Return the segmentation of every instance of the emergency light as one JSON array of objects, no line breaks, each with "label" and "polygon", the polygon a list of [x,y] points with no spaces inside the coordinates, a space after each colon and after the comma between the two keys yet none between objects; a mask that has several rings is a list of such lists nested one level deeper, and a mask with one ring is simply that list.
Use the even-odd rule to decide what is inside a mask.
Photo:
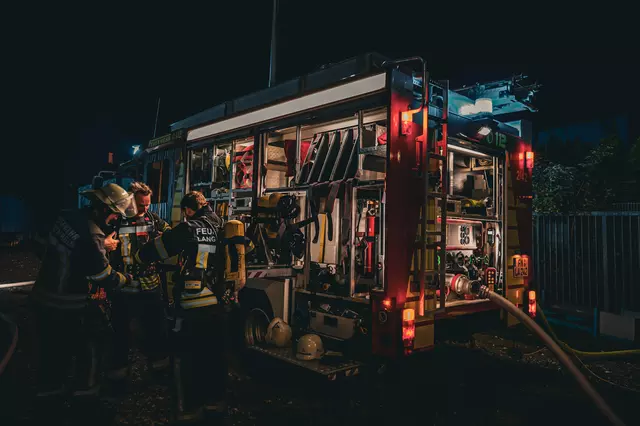
[{"label": "emergency light", "polygon": [[391,299],[387,299],[389,298],[382,300],[382,305],[383,309],[388,311],[392,309],[392,303]]},{"label": "emergency light", "polygon": [[532,169],[533,167],[534,157],[534,153],[532,152],[526,152],[525,155],[525,167],[529,169]]},{"label": "emergency light", "polygon": [[421,110],[419,109],[412,109],[414,110],[405,111],[401,112],[401,126],[400,133],[403,135],[408,135],[411,131],[411,124],[413,121],[413,115]]},{"label": "emergency light", "polygon": [[536,302],[536,295],[535,291],[531,290],[528,294],[529,303],[528,304],[528,312],[531,317],[535,319],[537,311]]},{"label": "emergency light", "polygon": [[521,169],[522,168],[532,169],[533,168],[534,160],[534,153],[530,151],[526,151],[528,152],[522,152],[518,153],[518,158]]},{"label": "emergency light", "polygon": [[404,347],[409,349],[413,347],[415,336],[415,309],[403,309],[402,334],[402,338]]}]

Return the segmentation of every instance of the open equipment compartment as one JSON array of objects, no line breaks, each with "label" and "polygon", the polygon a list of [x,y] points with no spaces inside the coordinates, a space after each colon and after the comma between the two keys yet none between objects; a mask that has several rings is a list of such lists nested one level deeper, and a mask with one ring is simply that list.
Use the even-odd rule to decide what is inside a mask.
[{"label": "open equipment compartment", "polygon": [[[520,157],[532,158],[530,143],[523,140],[519,129],[499,120],[502,113],[533,110],[513,80],[488,83],[474,90],[451,90],[447,81],[431,80],[425,69],[413,71],[403,60],[390,62],[372,53],[226,103],[172,125],[173,129],[187,129],[186,148],[190,157],[186,189],[206,190],[210,201],[226,206],[224,218],[242,221],[255,249],[246,255],[247,283],[240,295],[244,321],[244,342],[248,348],[331,377],[356,374],[362,365],[375,360],[398,358],[433,348],[436,321],[484,310],[500,311],[492,303],[473,299],[460,291],[464,286],[484,284],[521,304],[529,282],[528,271],[510,269],[513,259],[529,257],[531,250],[526,230],[530,223],[530,164],[517,162]],[[307,332],[318,335],[331,356],[307,362],[295,358],[295,340]],[[293,339],[290,347],[275,347],[264,340],[269,321],[277,317],[292,325]],[[509,106],[491,109],[490,93],[501,93],[509,99]]]}]

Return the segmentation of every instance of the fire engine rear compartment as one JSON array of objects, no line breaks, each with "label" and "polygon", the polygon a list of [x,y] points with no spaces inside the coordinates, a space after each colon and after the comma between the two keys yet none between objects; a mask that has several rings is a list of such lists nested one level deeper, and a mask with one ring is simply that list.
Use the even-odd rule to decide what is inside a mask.
[{"label": "fire engine rear compartment", "polygon": [[[322,337],[326,347],[338,353],[321,361],[301,361],[295,358],[295,345],[287,348],[272,347],[264,341],[269,317],[260,315],[261,322],[244,331],[253,338],[251,348],[295,365],[302,366],[331,377],[337,374],[357,374],[363,360],[371,352],[371,344],[366,338],[371,329],[370,293],[384,291],[383,273],[385,232],[380,232],[384,227],[384,186],[380,179],[372,179],[352,188],[352,209],[345,211],[344,206],[347,195],[343,193],[336,199],[332,217],[333,227],[328,225],[327,214],[319,216],[319,237],[314,243],[314,226],[307,227],[308,243],[304,257],[311,259],[307,275],[298,273],[291,267],[292,277],[284,288],[291,287],[291,311],[282,310],[282,316],[295,327],[300,329],[298,336],[310,331]],[[448,156],[451,186],[448,207],[446,265],[447,279],[445,303],[447,310],[440,309],[439,290],[432,291],[425,301],[425,311],[443,310],[436,318],[465,314],[464,308],[470,312],[495,308],[490,302],[465,297],[453,291],[451,281],[463,277],[476,280],[486,275],[488,267],[493,269],[490,286],[500,289],[496,280],[501,270],[502,248],[499,243],[501,231],[499,208],[492,207],[501,204],[497,181],[501,177],[504,158],[451,145]],[[332,132],[328,137],[314,133],[319,155],[330,156],[333,149],[338,154],[333,167],[340,167],[339,152],[343,151],[358,128],[348,128]],[[301,217],[308,217],[309,191],[296,191],[280,186],[285,172],[267,168],[266,181],[266,194],[288,192],[298,194],[302,206]],[[285,129],[269,139],[267,153],[267,164],[274,158],[278,158],[277,143],[291,136],[291,129]],[[345,219],[354,224],[355,238],[352,252],[344,253],[341,246]],[[384,177],[384,166],[375,170],[366,169],[376,162],[363,161],[363,172],[378,177]],[[370,135],[384,135],[384,121],[380,120],[367,129]],[[264,270],[263,262],[256,259],[249,263],[249,275],[254,270]],[[356,253],[353,268],[354,280],[349,281],[348,275],[351,271],[350,253]],[[417,323],[431,321],[434,317],[428,314],[416,317]],[[385,148],[363,139],[381,152]],[[270,270],[272,274],[279,268],[275,262]],[[482,204],[477,201],[490,198],[491,202]],[[415,276],[410,291],[419,280]],[[372,149],[363,151],[369,153],[378,154]],[[304,177],[302,172],[292,178]],[[323,150],[322,141],[329,145]],[[326,161],[323,166],[315,169],[326,169]],[[344,142],[336,147],[338,139]],[[309,174],[314,175],[312,164]],[[379,117],[387,115],[381,110]],[[419,258],[418,250],[413,257]]]},{"label": "fire engine rear compartment", "polygon": [[[370,292],[383,290],[384,240],[384,191],[384,165],[385,145],[379,143],[385,137],[386,112],[384,108],[362,114],[363,122],[362,175],[372,177],[352,189],[354,203],[350,212],[343,209],[345,194],[337,196],[331,218],[333,225],[330,230],[326,213],[319,216],[319,235],[316,242],[312,224],[302,229],[310,238],[302,258],[281,261],[276,249],[268,249],[270,229],[268,224],[258,230],[256,255],[248,261],[248,275],[274,278],[274,285],[291,292],[292,310],[282,308],[281,316],[291,323],[321,336],[329,347],[339,348],[344,354],[344,343],[357,337],[361,346],[372,319],[369,306]],[[500,247],[496,242],[501,232],[497,210],[467,203],[463,209],[463,201],[494,197],[494,191],[501,169],[500,158],[462,148],[458,150],[452,145],[449,154],[451,188],[449,192],[447,227],[447,275],[463,274],[474,280],[486,266],[499,265]],[[305,182],[295,189],[287,186],[287,162],[285,141],[295,141],[297,128],[287,128],[269,134],[266,152],[265,194],[288,194],[297,196],[301,209],[299,217],[309,217],[309,182],[317,183],[320,177],[346,174],[355,145],[360,143],[357,126],[345,127],[345,121],[336,121],[328,124],[300,129],[302,144],[315,142],[318,146],[315,159],[299,159],[296,175],[290,179]],[[362,363],[336,358],[330,363],[318,361],[306,362],[295,359],[295,347],[277,348],[267,345],[259,336],[264,337],[269,318],[258,316],[259,323],[252,332],[255,336],[252,348],[293,364],[306,367],[328,376],[339,373],[352,374]],[[244,195],[251,185],[246,168],[251,165],[252,157],[246,155],[247,147],[253,147],[253,139],[239,139],[228,145],[215,145],[210,151],[219,157],[233,151],[236,156],[231,204],[237,215],[250,211],[250,203]],[[489,303],[483,300],[469,300],[452,291],[449,283],[445,303],[447,308]],[[224,214],[225,210],[219,208],[221,198],[218,183],[222,171],[220,166],[213,170],[211,202],[218,207],[218,213]],[[355,224],[354,251],[342,254],[341,242],[350,236],[342,225],[346,219]],[[309,256],[309,281],[304,280],[306,274],[300,274],[300,261]],[[347,285],[351,271],[350,253],[355,253],[353,285]],[[435,291],[435,309],[441,308]],[[311,165],[305,175],[304,166],[312,161]],[[327,157],[324,162],[318,161],[318,155]],[[213,164],[223,161],[214,157]],[[326,172],[333,163],[331,174]]]},{"label": "fire engine rear compartment", "polygon": [[[414,350],[427,349],[433,346],[434,320],[495,308],[490,302],[463,295],[463,288],[482,282],[502,293],[505,265],[505,204],[507,165],[504,150],[483,149],[459,136],[448,136],[440,123],[428,132],[429,144],[440,139],[441,155],[431,155],[426,185],[408,188],[416,198],[426,197],[421,211],[435,219],[427,220],[424,235],[420,222],[414,232],[414,245],[406,247],[412,258],[406,290],[406,303],[395,307],[395,298],[386,295],[387,240],[392,238],[387,220],[387,172],[393,153],[388,152],[390,136],[389,116],[388,98],[379,98],[363,107],[352,102],[341,108],[328,108],[281,126],[276,120],[254,135],[225,136],[193,144],[188,155],[189,187],[203,191],[218,213],[226,219],[240,219],[248,225],[246,233],[255,245],[255,250],[247,256],[248,283],[240,299],[248,313],[243,333],[249,348],[329,376],[337,373],[352,374],[373,351],[376,324],[394,312],[412,309],[415,315]],[[320,335],[327,350],[335,352],[319,361],[300,361],[295,358],[295,338],[307,333]],[[287,348],[272,347],[265,342],[266,329],[272,317],[281,317],[295,329],[293,346]],[[445,114],[447,85],[433,82],[430,86],[429,120],[433,111],[442,118]],[[430,247],[425,255],[423,247]]]}]

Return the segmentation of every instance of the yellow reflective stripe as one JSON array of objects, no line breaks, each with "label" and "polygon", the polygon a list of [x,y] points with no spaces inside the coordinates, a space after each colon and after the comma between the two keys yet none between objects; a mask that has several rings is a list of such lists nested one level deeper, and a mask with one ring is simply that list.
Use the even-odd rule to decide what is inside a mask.
[{"label": "yellow reflective stripe", "polygon": [[208,254],[209,253],[205,252],[198,251],[196,257],[196,262],[195,267],[199,269],[206,269],[207,266]]},{"label": "yellow reflective stripe", "polygon": [[199,290],[202,286],[202,282],[198,280],[194,281],[186,281],[184,282],[184,286],[186,290]]},{"label": "yellow reflective stripe", "polygon": [[196,257],[196,268],[201,269],[206,269],[208,261],[208,253],[216,253],[216,247],[208,244],[198,244],[198,249]]},{"label": "yellow reflective stripe", "polygon": [[139,278],[140,285],[143,290],[150,290],[157,287],[160,283],[160,278],[157,274],[153,276],[149,277],[143,277]]},{"label": "yellow reflective stripe", "polygon": [[163,260],[164,259],[168,258],[169,256],[168,252],[167,252],[161,237],[159,237],[154,240],[154,244],[157,251]]},{"label": "yellow reflective stripe", "polygon": [[112,267],[108,264],[107,266],[104,270],[97,274],[89,276],[87,276],[87,279],[94,281],[100,281],[105,279],[109,276],[112,271]]},{"label": "yellow reflective stripe", "polygon": [[151,275],[153,276],[140,277],[139,280],[141,284],[150,284],[157,283],[161,280],[160,279],[158,275]]},{"label": "yellow reflective stripe", "polygon": [[218,303],[216,296],[211,296],[195,300],[181,301],[180,304],[183,309],[190,309],[200,307],[215,305]]},{"label": "yellow reflective stripe", "polygon": [[139,263],[143,263],[140,258],[139,253],[139,251],[137,251],[134,256],[136,262]]},{"label": "yellow reflective stripe", "polygon": [[122,273],[118,272],[117,271],[117,275],[120,286],[121,285],[125,284],[127,280],[125,276]]},{"label": "yellow reflective stripe", "polygon": [[119,230],[120,235],[121,234],[134,234],[146,232],[152,232],[154,229],[152,225],[142,225],[138,226],[134,226],[124,227]]},{"label": "yellow reflective stripe", "polygon": [[148,277],[141,277],[132,281],[130,284],[123,287],[121,291],[128,293],[137,293],[141,291],[145,291],[152,290],[158,287],[160,283],[160,278],[158,274]]},{"label": "yellow reflective stripe", "polygon": [[184,293],[183,292],[181,296],[181,300],[192,300],[202,298],[213,295],[212,291],[209,289],[205,287],[201,292],[194,294]]},{"label": "yellow reflective stripe", "polygon": [[129,235],[127,234],[121,234],[120,233],[119,238],[121,242],[121,253],[124,259],[125,258],[130,256],[131,246],[131,240]]}]

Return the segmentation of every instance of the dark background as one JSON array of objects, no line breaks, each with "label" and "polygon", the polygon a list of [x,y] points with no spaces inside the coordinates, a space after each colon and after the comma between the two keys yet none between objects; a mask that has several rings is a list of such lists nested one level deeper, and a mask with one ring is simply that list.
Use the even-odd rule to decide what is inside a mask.
[{"label": "dark background", "polygon": [[[118,163],[130,158],[132,144],[143,144],[153,136],[157,99],[161,98],[157,135],[166,134],[169,124],[216,104],[267,87],[272,1],[243,2],[212,2],[207,9],[155,3],[145,8],[86,3],[69,6],[28,5],[24,11],[5,14],[5,106],[10,113],[5,115],[0,194],[19,194],[38,206],[59,206],[74,196],[71,185],[86,184],[105,165],[108,152],[114,152]],[[367,51],[376,51],[392,57],[423,55],[434,78],[451,80],[452,87],[523,72],[544,85],[535,102],[540,109],[536,123],[537,130],[578,122],[627,115],[636,136],[638,55],[637,23],[631,10],[600,3],[598,8],[541,7],[530,3],[493,7],[458,4],[446,9],[429,2],[298,1],[280,0],[276,80],[281,81]]]}]

